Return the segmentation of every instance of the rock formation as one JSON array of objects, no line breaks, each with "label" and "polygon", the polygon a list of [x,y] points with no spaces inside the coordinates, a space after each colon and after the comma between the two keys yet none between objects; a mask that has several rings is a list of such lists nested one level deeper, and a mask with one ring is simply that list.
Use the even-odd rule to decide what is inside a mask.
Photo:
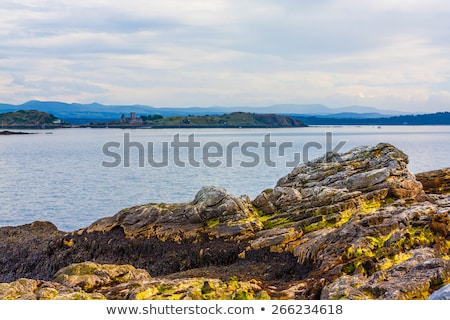
[{"label": "rock formation", "polygon": [[420,181],[422,184],[425,192],[430,193],[450,193],[450,168],[441,169],[417,174],[416,179]]},{"label": "rock formation", "polygon": [[408,157],[392,145],[381,144],[371,147],[360,147],[342,154],[329,154],[300,166],[278,181],[273,189],[265,190],[252,201],[248,196],[234,197],[218,186],[203,187],[190,203],[148,204],[125,209],[113,216],[102,218],[86,228],[67,233],[60,232],[49,222],[40,222],[18,227],[0,228],[0,282],[0,297],[4,299],[225,299],[427,299],[433,292],[450,283],[449,228],[450,199],[447,169],[417,175],[418,179],[407,170]]}]

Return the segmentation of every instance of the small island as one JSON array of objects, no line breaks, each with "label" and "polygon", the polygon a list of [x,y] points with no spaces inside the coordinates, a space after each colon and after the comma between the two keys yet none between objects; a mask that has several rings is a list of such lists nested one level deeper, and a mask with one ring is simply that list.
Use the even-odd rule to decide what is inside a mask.
[{"label": "small island", "polygon": [[241,112],[234,112],[229,114],[217,115],[202,115],[172,116],[164,117],[158,114],[137,116],[135,112],[131,112],[129,118],[123,114],[117,121],[103,122],[93,122],[79,127],[93,127],[97,128],[106,127],[115,128],[113,127],[127,128],[131,127],[154,128],[279,128],[302,127],[308,126],[300,120],[287,116],[283,116],[275,114],[261,114]]},{"label": "small island", "polygon": [[[20,111],[10,112],[0,114],[0,120],[1,128],[6,129],[45,129],[58,128],[68,126],[68,124],[51,114],[35,110],[18,110]],[[4,131],[3,135],[16,134],[20,134],[22,133],[8,131]]]},{"label": "small island", "polygon": [[31,134],[33,133],[19,131],[15,131],[3,130],[5,131],[0,131],[0,135],[22,135]]}]

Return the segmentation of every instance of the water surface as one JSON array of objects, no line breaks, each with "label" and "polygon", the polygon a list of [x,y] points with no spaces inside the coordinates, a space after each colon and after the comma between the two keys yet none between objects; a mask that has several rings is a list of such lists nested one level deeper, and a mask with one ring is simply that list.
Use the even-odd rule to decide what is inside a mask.
[{"label": "water surface", "polygon": [[[450,146],[450,126],[392,126],[380,127],[357,127],[320,127],[277,129],[147,129],[124,130],[120,129],[61,129],[49,131],[37,131],[32,135],[0,136],[0,226],[25,224],[37,220],[51,221],[61,230],[69,231],[84,227],[104,216],[111,216],[125,207],[152,202],[190,202],[201,187],[207,185],[221,186],[234,195],[248,194],[252,199],[264,189],[273,187],[278,179],[293,169],[285,164],[295,159],[294,153],[298,153],[301,159],[312,159],[325,153],[328,132],[332,133],[331,149],[345,142],[339,151],[345,151],[361,145],[374,145],[381,142],[391,143],[407,153],[410,159],[409,170],[414,173],[441,168],[449,166]],[[171,144],[178,133],[180,142],[187,142],[191,133],[200,146],[193,149],[190,163],[188,148],[180,148],[179,160],[186,163],[184,168],[174,163],[175,155]],[[164,141],[169,146],[168,166],[157,168],[148,164],[148,142],[153,143],[153,153],[155,162],[163,159],[161,154]],[[140,143],[144,149],[144,167],[139,167],[139,151],[137,147],[129,147],[129,167],[124,166],[124,155],[125,133],[131,142]],[[118,154],[122,161],[117,167],[106,167],[101,164],[113,162],[114,158],[105,154],[102,149],[107,142],[119,143],[120,147],[107,149]],[[203,149],[206,143],[223,146],[224,156],[206,158]],[[269,132],[272,146],[262,147]],[[224,155],[230,145],[239,146],[231,148],[231,158]],[[216,167],[207,166],[205,159],[210,161],[220,165]],[[278,147],[284,142],[284,156]],[[305,146],[310,146],[308,154],[303,153]],[[258,165],[250,166],[256,159],[260,160]],[[247,154],[242,152],[242,146],[246,146]],[[210,152],[218,151],[211,147]]]}]

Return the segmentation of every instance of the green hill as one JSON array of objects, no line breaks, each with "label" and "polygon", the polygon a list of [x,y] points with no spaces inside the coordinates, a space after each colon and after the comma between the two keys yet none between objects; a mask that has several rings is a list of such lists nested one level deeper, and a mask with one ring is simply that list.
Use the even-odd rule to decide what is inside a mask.
[{"label": "green hill", "polygon": [[307,126],[301,121],[287,116],[282,116],[274,114],[260,114],[240,112],[235,112],[230,114],[197,116],[192,115],[186,116],[171,116],[154,120],[144,120],[144,125],[149,125],[153,127],[192,127],[196,128],[201,127],[206,127],[253,128],[271,128],[294,127],[303,127]]},{"label": "green hill", "polygon": [[35,110],[19,110],[19,111],[0,114],[0,121],[1,127],[5,128],[24,127],[34,127],[38,128],[53,127],[57,127],[62,125],[62,121],[53,115]]}]

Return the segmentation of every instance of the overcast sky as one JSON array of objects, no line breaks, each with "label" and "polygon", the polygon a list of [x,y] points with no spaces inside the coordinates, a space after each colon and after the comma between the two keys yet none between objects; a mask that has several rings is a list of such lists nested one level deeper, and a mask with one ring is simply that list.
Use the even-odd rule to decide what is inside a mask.
[{"label": "overcast sky", "polygon": [[332,107],[359,105],[407,111],[450,111],[450,2],[444,0],[201,0],[1,0],[0,5],[0,102],[18,104],[32,99],[87,103],[96,102],[107,104],[140,104],[156,106],[265,106],[282,103],[320,103]]}]

